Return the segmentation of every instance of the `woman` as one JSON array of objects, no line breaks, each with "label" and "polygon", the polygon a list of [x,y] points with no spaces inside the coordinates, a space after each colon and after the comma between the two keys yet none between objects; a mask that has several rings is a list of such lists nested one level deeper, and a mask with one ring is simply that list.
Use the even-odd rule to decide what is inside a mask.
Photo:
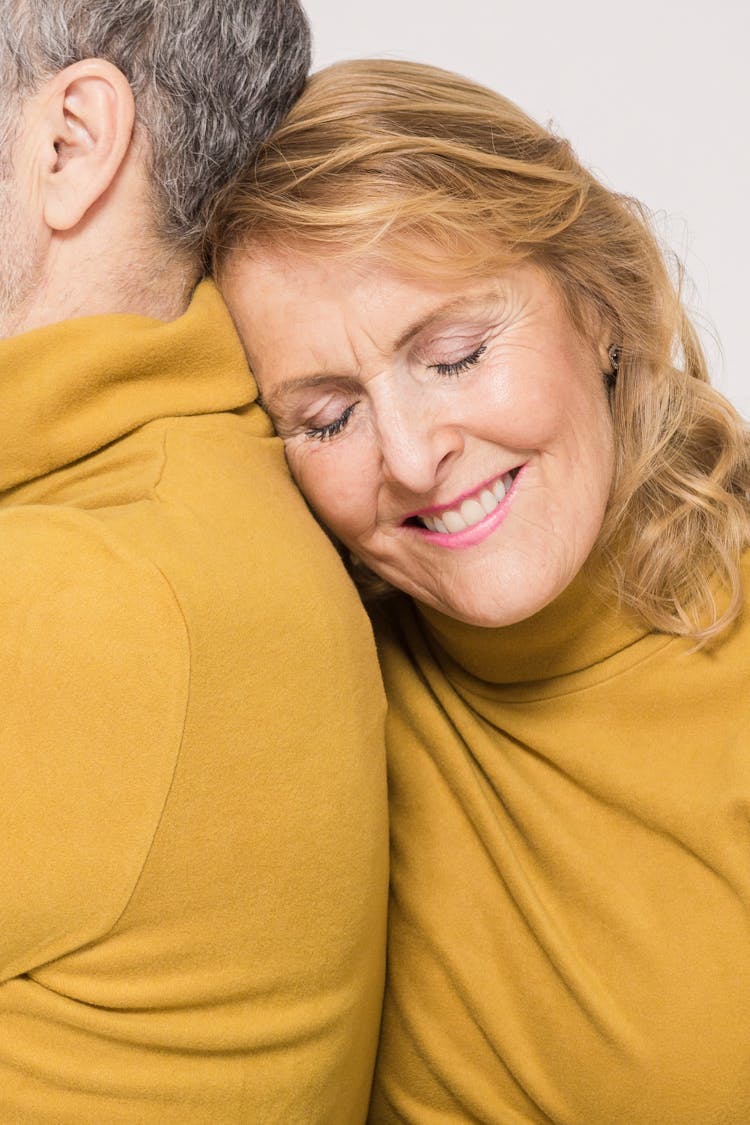
[{"label": "woman", "polygon": [[750,461],[744,424],[709,383],[701,351],[641,209],[605,189],[577,161],[570,148],[502,98],[453,75],[403,62],[341,64],[319,75],[217,216],[218,272],[294,474],[314,511],[366,573],[409,596],[373,603],[390,706],[392,861],[389,978],[371,1112],[372,1122],[701,1125],[750,1121],[750,627],[744,614]]}]

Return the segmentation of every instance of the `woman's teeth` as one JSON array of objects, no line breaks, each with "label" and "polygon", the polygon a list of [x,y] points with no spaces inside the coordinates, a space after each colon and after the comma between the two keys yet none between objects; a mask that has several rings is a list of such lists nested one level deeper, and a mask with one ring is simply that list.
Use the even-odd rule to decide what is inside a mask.
[{"label": "woman's teeth", "polygon": [[420,518],[428,530],[444,534],[455,533],[468,529],[485,519],[503,500],[513,481],[513,473],[507,473],[477,495],[466,500],[456,509],[447,509],[438,516],[424,516]]}]

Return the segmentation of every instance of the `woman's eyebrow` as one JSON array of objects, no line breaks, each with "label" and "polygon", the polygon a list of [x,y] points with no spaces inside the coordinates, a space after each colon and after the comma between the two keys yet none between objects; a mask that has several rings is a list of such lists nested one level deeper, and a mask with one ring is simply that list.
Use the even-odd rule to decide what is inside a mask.
[{"label": "woman's eyebrow", "polygon": [[497,299],[497,291],[495,287],[486,292],[456,299],[447,302],[433,310],[426,316],[410,326],[399,336],[394,345],[394,351],[400,350],[413,340],[417,336],[437,323],[451,316],[460,314],[486,312]]},{"label": "woman's eyebrow", "polygon": [[355,382],[348,376],[329,373],[320,373],[296,377],[281,383],[267,394],[260,394],[258,400],[266,411],[273,412],[283,409],[284,405],[298,393],[302,391],[324,385],[337,384],[347,389],[355,386]]}]

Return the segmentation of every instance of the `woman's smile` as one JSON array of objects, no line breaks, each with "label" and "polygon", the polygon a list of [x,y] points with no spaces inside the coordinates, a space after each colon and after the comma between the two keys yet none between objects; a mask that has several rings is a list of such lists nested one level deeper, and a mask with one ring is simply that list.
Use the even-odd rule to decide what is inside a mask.
[{"label": "woman's smile", "polygon": [[404,520],[404,526],[414,528],[429,542],[445,547],[457,549],[470,546],[481,541],[495,530],[503,521],[508,511],[514,489],[514,482],[521,471],[517,468],[483,483],[479,488],[463,494],[447,505],[430,507],[413,513]]},{"label": "woman's smile", "polygon": [[238,255],[225,273],[224,288],[269,412],[284,443],[292,472],[316,514],[347,548],[382,578],[426,604],[473,624],[503,626],[543,607],[570,582],[592,549],[602,522],[612,479],[612,426],[597,342],[585,341],[570,321],[555,288],[536,267],[518,266],[499,277],[476,282],[434,283],[403,277],[378,262],[343,263],[260,249]]}]

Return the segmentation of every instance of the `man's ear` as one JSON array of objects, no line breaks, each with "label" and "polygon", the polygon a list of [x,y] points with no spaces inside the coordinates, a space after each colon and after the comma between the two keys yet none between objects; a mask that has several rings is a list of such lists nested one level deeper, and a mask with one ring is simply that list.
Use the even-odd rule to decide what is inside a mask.
[{"label": "man's ear", "polygon": [[110,188],[122,167],[132,141],[135,119],[134,97],[128,81],[120,70],[105,60],[88,59],[71,65],[50,80],[44,101],[44,146],[43,165],[40,170],[44,220],[52,231],[67,231],[75,227]]}]

